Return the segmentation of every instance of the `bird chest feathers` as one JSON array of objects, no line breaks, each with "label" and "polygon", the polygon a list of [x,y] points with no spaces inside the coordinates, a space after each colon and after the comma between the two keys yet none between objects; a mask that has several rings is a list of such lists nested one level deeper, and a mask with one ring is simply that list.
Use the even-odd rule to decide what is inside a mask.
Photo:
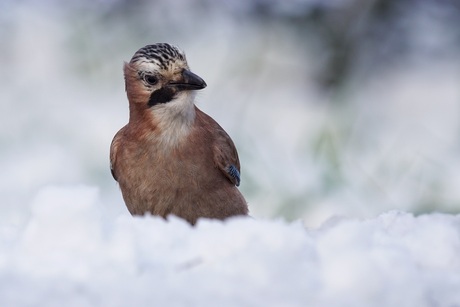
[{"label": "bird chest feathers", "polygon": [[156,126],[154,132],[149,135],[152,141],[157,143],[159,148],[167,152],[175,148],[186,139],[190,132],[194,121],[195,121],[195,111],[193,101],[193,97],[189,97],[192,95],[182,95],[165,105],[159,105],[152,107],[150,111],[152,116],[152,120],[155,126]]}]

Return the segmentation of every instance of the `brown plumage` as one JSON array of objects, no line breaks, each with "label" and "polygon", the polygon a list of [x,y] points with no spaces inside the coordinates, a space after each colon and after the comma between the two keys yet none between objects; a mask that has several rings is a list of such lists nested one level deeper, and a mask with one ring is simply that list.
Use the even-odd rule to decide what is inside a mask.
[{"label": "brown plumage", "polygon": [[247,215],[248,210],[246,201],[238,189],[240,177],[240,165],[235,145],[225,131],[210,117],[198,109],[194,104],[194,91],[206,87],[206,83],[198,76],[190,72],[184,54],[177,48],[168,44],[154,44],[140,49],[124,67],[125,81],[130,110],[129,123],[116,134],[112,142],[110,156],[112,174],[119,183],[126,205],[131,214],[141,215],[147,212],[164,217],[173,214],[183,218],[194,225],[199,217],[222,219],[237,215]]}]

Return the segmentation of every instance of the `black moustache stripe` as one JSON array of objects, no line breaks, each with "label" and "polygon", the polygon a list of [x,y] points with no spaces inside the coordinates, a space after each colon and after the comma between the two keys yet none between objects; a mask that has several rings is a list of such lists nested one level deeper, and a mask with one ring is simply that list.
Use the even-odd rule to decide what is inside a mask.
[{"label": "black moustache stripe", "polygon": [[148,106],[151,107],[157,105],[157,104],[166,103],[170,101],[174,98],[175,94],[175,91],[170,87],[166,87],[158,89],[151,94],[148,102]]}]

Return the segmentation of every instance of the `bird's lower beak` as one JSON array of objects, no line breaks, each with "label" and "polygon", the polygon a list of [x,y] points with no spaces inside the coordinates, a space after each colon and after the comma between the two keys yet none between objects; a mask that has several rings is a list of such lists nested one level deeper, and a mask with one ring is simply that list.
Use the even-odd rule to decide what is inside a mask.
[{"label": "bird's lower beak", "polygon": [[176,87],[179,90],[199,90],[205,88],[207,85],[204,80],[197,75],[188,70],[184,70],[182,73],[182,77],[181,80],[171,82],[167,85]]}]

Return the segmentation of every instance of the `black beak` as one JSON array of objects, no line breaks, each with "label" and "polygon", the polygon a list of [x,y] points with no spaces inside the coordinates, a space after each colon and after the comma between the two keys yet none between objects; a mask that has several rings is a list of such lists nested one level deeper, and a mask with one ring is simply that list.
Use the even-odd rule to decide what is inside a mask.
[{"label": "black beak", "polygon": [[167,85],[176,87],[179,90],[199,90],[205,88],[207,85],[203,79],[202,79],[197,75],[188,70],[184,69],[182,73],[182,79],[177,81],[171,82]]}]

